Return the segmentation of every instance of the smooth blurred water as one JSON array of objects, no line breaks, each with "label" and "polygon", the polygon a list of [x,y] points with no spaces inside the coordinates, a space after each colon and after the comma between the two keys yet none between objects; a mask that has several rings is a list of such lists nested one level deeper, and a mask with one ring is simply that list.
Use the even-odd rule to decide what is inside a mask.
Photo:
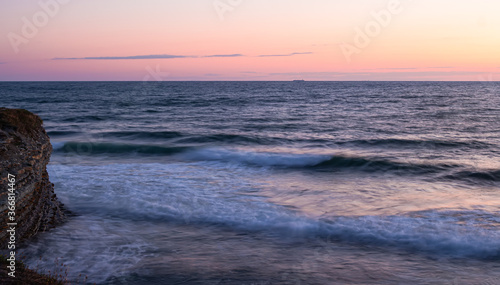
[{"label": "smooth blurred water", "polygon": [[54,260],[58,258],[70,267],[69,279],[76,280],[81,273],[98,284],[500,284],[500,96],[500,83],[488,82],[55,82],[4,83],[0,84],[3,106],[27,109],[41,116],[54,148],[49,171],[51,181],[55,183],[57,195],[76,216],[62,226],[41,235],[24,250],[29,265],[55,270]]}]

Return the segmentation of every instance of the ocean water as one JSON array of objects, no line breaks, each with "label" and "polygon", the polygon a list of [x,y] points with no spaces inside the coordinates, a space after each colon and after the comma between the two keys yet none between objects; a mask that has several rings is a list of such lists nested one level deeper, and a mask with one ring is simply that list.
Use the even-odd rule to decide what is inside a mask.
[{"label": "ocean water", "polygon": [[2,106],[27,109],[41,116],[54,148],[48,169],[58,197],[74,215],[64,225],[42,234],[21,250],[27,264],[42,271],[61,270],[60,261],[68,267],[68,279],[100,284],[500,284],[500,83],[492,82],[14,82],[1,82]]}]

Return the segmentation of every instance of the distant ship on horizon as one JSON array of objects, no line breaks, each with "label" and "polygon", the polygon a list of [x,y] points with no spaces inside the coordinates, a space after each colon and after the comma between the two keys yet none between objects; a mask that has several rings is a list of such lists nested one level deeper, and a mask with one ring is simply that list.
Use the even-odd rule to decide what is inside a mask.
[{"label": "distant ship on horizon", "polygon": [[293,80],[293,82],[303,82],[306,80],[300,79],[295,79],[297,80]]}]

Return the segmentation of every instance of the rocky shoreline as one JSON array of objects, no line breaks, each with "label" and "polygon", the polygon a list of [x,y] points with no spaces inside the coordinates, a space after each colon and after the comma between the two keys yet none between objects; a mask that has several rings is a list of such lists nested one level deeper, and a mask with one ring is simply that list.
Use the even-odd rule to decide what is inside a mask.
[{"label": "rocky shoreline", "polygon": [[[49,176],[46,167],[49,162],[52,149],[48,135],[42,126],[43,122],[37,115],[22,109],[14,109],[0,108],[0,250],[8,252],[14,250],[24,242],[38,233],[49,229],[65,221],[66,215],[63,205],[58,200],[54,191],[54,185],[49,180]],[[7,284],[3,281],[12,281],[12,277],[4,276],[5,266],[0,269],[0,284]]]}]

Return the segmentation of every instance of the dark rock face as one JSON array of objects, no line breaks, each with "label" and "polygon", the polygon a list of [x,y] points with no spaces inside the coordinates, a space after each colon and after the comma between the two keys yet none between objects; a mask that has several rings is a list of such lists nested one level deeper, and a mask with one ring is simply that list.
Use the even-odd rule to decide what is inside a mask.
[{"label": "dark rock face", "polygon": [[16,204],[15,202],[16,242],[17,246],[24,240],[34,235],[38,232],[46,230],[62,222],[65,217],[62,204],[58,201],[54,192],[54,185],[50,182],[46,167],[49,161],[52,149],[49,139],[42,125],[42,119],[26,110],[0,108],[0,249],[6,249],[9,236],[7,231],[8,215],[8,174],[15,175]]}]

